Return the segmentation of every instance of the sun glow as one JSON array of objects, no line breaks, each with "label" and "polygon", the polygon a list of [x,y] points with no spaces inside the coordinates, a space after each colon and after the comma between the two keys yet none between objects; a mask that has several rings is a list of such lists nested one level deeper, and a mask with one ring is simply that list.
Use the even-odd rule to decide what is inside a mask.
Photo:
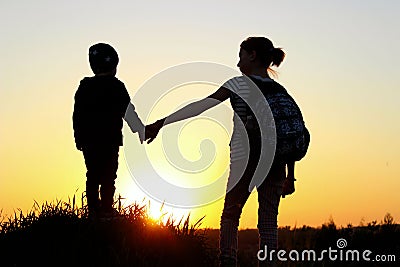
[{"label": "sun glow", "polygon": [[190,215],[190,211],[189,209],[185,209],[173,207],[169,206],[164,203],[160,203],[156,201],[149,200],[146,204],[146,211],[149,219],[155,222],[166,223],[169,219],[171,222],[171,220],[177,223],[182,220],[183,221]]}]

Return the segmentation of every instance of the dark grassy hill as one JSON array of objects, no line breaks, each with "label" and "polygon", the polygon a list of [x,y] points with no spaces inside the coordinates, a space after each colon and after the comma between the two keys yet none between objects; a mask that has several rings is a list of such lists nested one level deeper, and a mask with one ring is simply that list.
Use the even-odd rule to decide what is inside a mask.
[{"label": "dark grassy hill", "polygon": [[152,221],[147,217],[144,206],[133,205],[120,210],[120,216],[116,218],[102,219],[89,219],[85,208],[81,209],[72,208],[68,203],[56,202],[58,203],[46,204],[26,215],[20,214],[2,221],[0,231],[0,266],[131,266],[214,266],[216,257],[206,245],[204,231],[197,228],[200,223],[190,226],[189,217],[177,223],[171,219],[164,223]]},{"label": "dark grassy hill", "polygon": [[[177,222],[170,218],[165,222],[155,222],[148,218],[145,207],[135,204],[125,208],[119,207],[120,216],[112,219],[88,219],[86,207],[76,208],[74,204],[59,201],[54,203],[46,203],[40,206],[36,203],[34,209],[25,215],[21,213],[8,218],[3,218],[0,224],[0,266],[86,266],[184,266],[197,267],[217,266],[219,231],[214,229],[200,229],[201,220],[190,226],[189,216]],[[279,262],[277,266],[400,266],[400,226],[388,214],[380,224],[375,221],[362,226],[337,227],[333,221],[316,228],[305,226],[299,228],[279,227],[279,248],[286,251],[286,258],[291,250],[315,250],[317,254],[329,248],[338,249],[337,244],[338,239],[345,239],[347,243],[343,250],[372,250],[371,258],[377,255],[386,256],[386,262],[344,261],[330,261],[326,255],[322,261],[302,260],[304,261],[289,260],[285,262]],[[241,267],[257,266],[258,234],[256,229],[239,230],[239,245],[238,260]],[[390,259],[391,254],[396,257]]]}]

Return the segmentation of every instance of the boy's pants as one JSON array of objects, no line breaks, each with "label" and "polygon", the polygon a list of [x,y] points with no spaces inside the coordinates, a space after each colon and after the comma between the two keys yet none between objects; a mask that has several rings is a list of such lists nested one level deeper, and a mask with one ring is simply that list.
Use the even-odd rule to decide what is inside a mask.
[{"label": "boy's pants", "polygon": [[[241,215],[243,207],[250,195],[248,188],[258,162],[258,158],[259,153],[251,153],[249,158],[247,166],[243,174],[243,163],[245,167],[247,162],[232,162],[230,166],[230,173],[228,183],[238,178],[234,176],[242,175],[240,181],[226,194],[223,212],[221,217],[220,230],[220,266],[237,266],[238,232],[239,219]],[[269,251],[272,249],[277,250],[277,222],[278,208],[282,191],[282,186],[286,175],[285,164],[278,163],[274,163],[271,168],[264,182],[257,188],[259,208],[258,209],[258,228],[260,239],[259,246],[263,250],[266,244]]]},{"label": "boy's pants", "polygon": [[[89,146],[83,148],[83,153],[87,170],[86,175],[87,179],[86,184],[86,194],[89,213],[97,212],[101,209],[103,211],[111,211],[113,205],[115,188],[114,184],[117,176],[119,150],[119,146]],[[100,192],[101,200],[99,200],[99,185],[100,187]]]}]

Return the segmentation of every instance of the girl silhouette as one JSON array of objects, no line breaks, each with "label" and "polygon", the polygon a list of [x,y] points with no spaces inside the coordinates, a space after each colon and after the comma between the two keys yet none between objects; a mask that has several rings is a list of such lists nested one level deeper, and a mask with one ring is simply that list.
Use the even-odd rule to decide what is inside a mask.
[{"label": "girl silhouette", "polygon": [[[220,266],[236,266],[238,243],[237,239],[239,220],[243,207],[250,195],[249,186],[259,160],[261,151],[261,140],[260,131],[250,123],[246,119],[251,111],[243,101],[238,100],[238,96],[222,85],[216,92],[201,100],[191,103],[170,115],[147,126],[145,135],[148,143],[152,142],[162,127],[168,124],[196,116],[226,100],[229,99],[235,112],[233,131],[230,147],[231,153],[230,172],[228,180],[228,185],[234,181],[238,181],[226,194],[220,225]],[[258,227],[260,239],[260,250],[267,246],[269,251],[277,249],[277,222],[278,208],[281,195],[293,193],[294,189],[294,162],[285,162],[275,159],[267,176],[257,188],[259,205],[258,212]],[[264,37],[249,37],[240,44],[239,61],[237,65],[242,73],[247,76],[258,86],[261,91],[265,90],[286,89],[270,78],[269,72],[273,72],[270,67],[274,65],[278,67],[285,57],[285,53],[279,48],[275,48],[270,40]],[[249,150],[247,156],[244,152],[243,139],[237,138],[244,124],[247,137]],[[287,192],[282,192],[286,174],[286,164],[288,164],[288,178],[284,185]],[[238,166],[240,170],[243,165],[243,160],[247,160],[242,171],[237,172]]]}]

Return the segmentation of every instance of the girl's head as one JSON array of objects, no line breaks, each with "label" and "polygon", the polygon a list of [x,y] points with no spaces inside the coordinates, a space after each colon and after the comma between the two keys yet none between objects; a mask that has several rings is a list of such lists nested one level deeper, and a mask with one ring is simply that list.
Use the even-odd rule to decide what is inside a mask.
[{"label": "girl's head", "polygon": [[285,56],[284,51],[280,48],[275,48],[272,43],[268,38],[262,37],[249,37],[241,43],[240,48],[239,57],[240,59],[237,65],[240,69],[243,74],[250,75],[256,69],[263,68],[267,71],[274,73],[274,71],[269,67],[274,66],[279,66],[283,60]]}]

